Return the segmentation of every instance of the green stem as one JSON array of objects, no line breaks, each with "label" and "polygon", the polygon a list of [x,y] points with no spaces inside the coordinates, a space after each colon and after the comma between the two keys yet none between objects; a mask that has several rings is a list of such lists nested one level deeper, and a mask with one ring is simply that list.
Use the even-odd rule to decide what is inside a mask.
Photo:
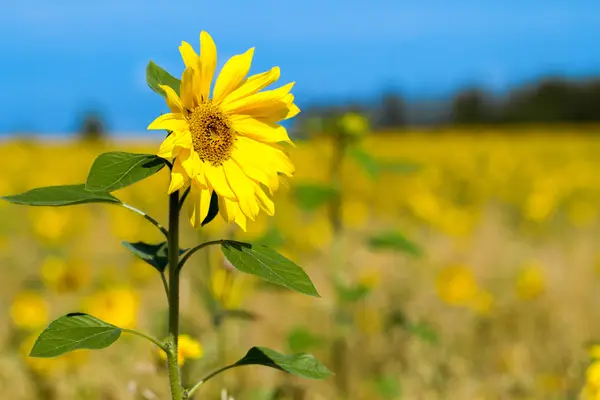
[{"label": "green stem", "polygon": [[165,228],[156,220],[147,214],[140,210],[128,204],[124,203],[120,203],[120,205],[127,209],[128,209],[142,216],[147,220],[157,227],[165,236],[165,237],[169,238],[169,233],[166,228]]},{"label": "green stem", "polygon": [[196,252],[209,245],[221,244],[225,241],[221,239],[222,240],[216,240],[203,243],[194,247],[187,252],[184,256],[179,263],[178,270],[182,269],[186,261]]},{"label": "green stem", "polygon": [[172,399],[179,400],[183,399],[180,371],[178,363],[179,310],[179,238],[179,192],[176,191],[170,195],[169,202],[168,261],[169,259],[169,322],[168,326],[169,334],[169,344],[167,354],[167,360]]},{"label": "green stem", "polygon": [[168,352],[167,347],[157,339],[145,334],[142,332],[131,329],[121,328],[123,332],[132,334],[146,339],[154,343],[155,344],[166,353]]},{"label": "green stem", "polygon": [[208,375],[197,383],[190,389],[189,389],[185,392],[188,399],[191,399],[194,393],[200,386],[213,377],[227,370],[239,366],[235,364],[233,364],[224,367],[215,371]]},{"label": "green stem", "polygon": [[169,298],[169,290],[168,283],[165,276],[164,271],[160,273],[161,277],[161,278],[165,292],[167,299],[168,302]]}]

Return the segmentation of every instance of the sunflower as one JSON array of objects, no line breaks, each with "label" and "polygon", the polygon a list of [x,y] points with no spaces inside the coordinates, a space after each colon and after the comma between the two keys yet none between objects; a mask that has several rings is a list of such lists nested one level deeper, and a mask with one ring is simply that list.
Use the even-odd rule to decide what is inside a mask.
[{"label": "sunflower", "polygon": [[169,86],[161,85],[171,112],[158,117],[149,125],[148,130],[167,130],[171,132],[165,139],[157,152],[158,156],[167,159],[174,159],[173,163],[169,193],[185,188],[190,187],[190,221],[195,227],[199,226],[208,213],[211,197],[214,191],[218,195],[219,213],[228,222],[235,222],[245,231],[247,219],[254,220],[261,209],[270,215],[274,215],[274,206],[271,195],[279,188],[279,175],[292,176],[294,168],[281,143],[286,142],[292,144],[285,128],[278,123],[299,114],[299,109],[294,103],[294,95],[290,93],[294,83],[270,90],[263,90],[280,78],[280,69],[275,67],[268,71],[247,77],[253,57],[254,48],[232,57],[226,62],[215,81],[211,97],[210,92],[217,61],[217,50],[212,37],[204,31],[200,35],[200,55],[185,41],[179,48],[186,68],[182,75],[179,95]]}]

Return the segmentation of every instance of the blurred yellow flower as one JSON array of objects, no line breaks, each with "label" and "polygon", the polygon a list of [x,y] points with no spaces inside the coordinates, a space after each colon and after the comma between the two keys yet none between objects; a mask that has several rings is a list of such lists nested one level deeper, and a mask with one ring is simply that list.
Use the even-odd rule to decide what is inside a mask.
[{"label": "blurred yellow flower", "polygon": [[85,287],[90,283],[91,277],[91,272],[89,264],[83,262],[71,260],[67,261],[61,258],[53,256],[49,256],[42,262],[41,271],[42,280],[47,287],[59,293],[65,293],[77,291]]},{"label": "blurred yellow flower", "polygon": [[136,258],[129,263],[128,268],[128,272],[130,277],[133,282],[140,284],[145,284],[156,278],[157,274],[155,269],[150,265],[144,261],[140,259]]},{"label": "blurred yellow flower", "polygon": [[600,390],[600,361],[593,361],[588,367],[586,371],[586,385],[597,390]]},{"label": "blurred yellow flower", "polygon": [[516,279],[516,292],[518,297],[522,300],[532,300],[538,298],[544,290],[545,286],[545,280],[541,266],[534,261],[523,267],[518,273]]},{"label": "blurred yellow flower", "polygon": [[370,306],[362,305],[357,308],[354,315],[355,325],[364,333],[370,335],[376,335],[382,332],[383,328],[383,322],[382,311],[376,308]]},{"label": "blurred yellow flower", "polygon": [[588,350],[588,353],[591,358],[595,360],[600,360],[600,344],[592,344]]},{"label": "blurred yellow flower", "polygon": [[339,126],[343,134],[351,136],[358,137],[363,136],[367,134],[369,130],[369,120],[362,115],[354,112],[350,112],[343,115],[339,120]]},{"label": "blurred yellow flower", "polygon": [[467,306],[478,314],[487,315],[492,311],[494,303],[494,297],[489,291],[479,289],[473,297],[468,303]]},{"label": "blurred yellow flower", "polygon": [[382,278],[380,269],[376,268],[369,268],[362,271],[359,276],[358,281],[359,284],[370,289],[373,289],[379,286],[381,283]]},{"label": "blurred yellow flower", "polygon": [[352,199],[344,199],[341,210],[342,214],[342,219],[343,225],[347,227],[358,228],[362,227],[368,222],[369,216],[369,208],[367,202],[363,200],[350,198]]},{"label": "blurred yellow flower", "polygon": [[223,308],[228,309],[235,309],[240,307],[245,299],[250,295],[253,289],[253,281],[246,276],[235,272],[227,268],[219,267],[213,269],[210,279],[211,289],[213,295],[220,303]]},{"label": "blurred yellow flower", "polygon": [[134,328],[137,324],[140,303],[139,296],[133,288],[125,287],[117,287],[95,292],[84,301],[84,306],[87,312],[91,315],[102,320],[122,328]]},{"label": "blurred yellow flower", "polygon": [[[203,347],[201,343],[190,336],[186,334],[182,334],[179,336],[178,347],[178,363],[180,366],[184,364],[187,359],[198,359],[204,356],[204,351]],[[159,355],[161,359],[166,360],[166,356],[163,350],[159,350]]]},{"label": "blurred yellow flower", "polygon": [[451,305],[469,305],[479,292],[476,280],[471,270],[465,266],[458,265],[444,268],[440,271],[436,279],[436,287],[438,295],[442,300]]},{"label": "blurred yellow flower", "polygon": [[30,215],[33,229],[35,234],[42,240],[53,242],[61,241],[67,233],[71,219],[71,215],[68,210],[53,208],[41,208],[30,211]]},{"label": "blurred yellow flower", "polygon": [[13,299],[10,310],[10,314],[14,325],[20,328],[27,329],[36,330],[45,326],[48,322],[49,307],[47,302],[39,293],[29,290],[18,293]]}]

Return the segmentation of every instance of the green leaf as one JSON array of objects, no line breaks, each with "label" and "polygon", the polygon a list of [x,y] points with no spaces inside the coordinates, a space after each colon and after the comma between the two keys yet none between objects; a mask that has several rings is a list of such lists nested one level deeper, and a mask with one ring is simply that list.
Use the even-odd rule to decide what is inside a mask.
[{"label": "green leaf", "polygon": [[300,377],[312,379],[324,379],[332,375],[331,371],[313,356],[309,354],[303,353],[292,355],[283,355],[271,349],[263,347],[252,347],[242,359],[238,361],[235,365],[239,366],[246,365],[262,365],[281,370]]},{"label": "green leaf", "polygon": [[102,349],[108,347],[120,337],[122,331],[120,328],[105,322],[87,314],[79,313],[70,313],[52,322],[40,335],[37,339],[30,353],[30,357],[47,358],[54,357],[79,349]]},{"label": "green leaf", "polygon": [[233,241],[225,240],[222,245],[222,249],[223,253],[233,266],[237,269],[243,272],[258,276],[269,282],[286,287],[295,291],[313,296],[319,296],[315,288],[307,274],[298,266],[294,263],[268,247]]},{"label": "green leaf", "polygon": [[317,209],[330,201],[336,197],[338,193],[334,188],[322,185],[310,184],[302,184],[304,185],[299,185],[295,188],[294,193],[299,206],[306,211],[312,211]]},{"label": "green leaf", "polygon": [[159,85],[165,85],[171,87],[179,96],[180,92],[180,80],[176,78],[171,75],[165,70],[152,61],[150,61],[147,67],[146,72],[146,80],[149,87],[154,91],[164,97],[166,97],[165,92],[161,89]]},{"label": "green leaf", "polygon": [[163,159],[151,154],[140,154],[121,152],[109,152],[100,155],[94,162],[89,173],[86,184],[86,190],[95,192],[96,191],[109,192],[126,187],[144,179],[154,174],[160,170],[166,165]]},{"label": "green leaf", "polygon": [[384,399],[397,399],[401,397],[402,393],[400,383],[397,377],[389,376],[383,376],[378,378],[374,381],[376,388],[380,395]]},{"label": "green leaf", "polygon": [[400,251],[418,257],[422,255],[421,249],[414,243],[408,239],[402,234],[399,232],[388,232],[377,235],[371,238],[369,242],[370,247],[374,249],[386,249]]},{"label": "green leaf", "polygon": [[298,352],[302,352],[321,345],[323,343],[323,339],[313,334],[305,328],[299,327],[294,329],[288,334],[287,341],[288,348],[294,353]]},{"label": "green leaf", "polygon": [[218,197],[217,193],[213,190],[211,197],[209,208],[207,215],[203,221],[202,220],[201,226],[204,226],[212,221],[218,214],[219,209],[218,202]]},{"label": "green leaf", "polygon": [[106,192],[91,192],[86,190],[83,183],[78,185],[72,185],[54,186],[38,188],[16,195],[1,197],[7,201],[16,204],[35,206],[65,206],[89,203],[120,203],[120,200]]},{"label": "green leaf", "polygon": [[334,282],[334,286],[339,299],[341,302],[350,303],[357,302],[363,299],[371,292],[371,288],[362,284],[358,284],[351,286],[345,285],[340,282]]},{"label": "green leaf", "polygon": [[350,155],[364,171],[370,178],[377,178],[381,171],[381,166],[379,162],[372,156],[361,148],[356,147],[356,148],[351,149],[349,153]]},{"label": "green leaf", "polygon": [[[166,241],[158,244],[150,244],[143,242],[138,242],[132,243],[124,241],[121,243],[134,254],[162,273],[168,267],[168,245]],[[180,254],[186,253],[187,249],[180,249]]]}]

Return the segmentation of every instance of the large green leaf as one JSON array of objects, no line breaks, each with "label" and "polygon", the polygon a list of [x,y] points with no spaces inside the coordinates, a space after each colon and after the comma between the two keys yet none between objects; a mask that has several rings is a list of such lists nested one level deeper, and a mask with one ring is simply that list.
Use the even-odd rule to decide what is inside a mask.
[{"label": "large green leaf", "polygon": [[[150,244],[143,242],[137,242],[133,243],[124,241],[121,243],[134,254],[149,264],[162,273],[168,267],[168,245],[166,241],[158,244]],[[180,249],[180,254],[186,253],[187,249]]]},{"label": "large green leaf", "polygon": [[15,204],[34,206],[64,206],[98,202],[101,203],[120,203],[120,200],[106,192],[91,192],[86,190],[83,183],[78,185],[68,185],[37,188],[20,194],[1,197],[5,200]]},{"label": "large green leaf", "polygon": [[312,355],[305,353],[290,355],[283,355],[271,349],[263,347],[252,347],[242,359],[238,361],[235,365],[239,366],[246,365],[262,365],[281,370],[300,377],[312,379],[324,379],[332,375],[332,372]]},{"label": "large green leaf", "polygon": [[150,176],[162,169],[165,165],[164,160],[154,155],[148,154],[139,154],[123,152],[109,152],[100,155],[93,164],[89,173],[86,184],[86,190],[110,192],[133,184]]},{"label": "large green leaf", "polygon": [[319,296],[315,288],[307,274],[298,266],[294,263],[268,247],[233,241],[225,240],[222,245],[222,250],[225,256],[235,268],[243,272],[258,276],[269,282],[286,287],[298,292],[314,296]]},{"label": "large green leaf", "polygon": [[105,322],[87,314],[79,313],[70,313],[52,322],[41,334],[37,339],[30,353],[31,357],[45,358],[54,357],[79,349],[102,349],[108,347],[118,339],[123,331],[120,328]]},{"label": "large green leaf", "polygon": [[147,67],[146,72],[146,80],[149,87],[154,91],[164,97],[167,96],[166,95],[159,85],[165,85],[171,87],[179,96],[180,92],[180,80],[174,77],[165,70],[152,61],[150,61]]},{"label": "large green leaf", "polygon": [[399,232],[387,232],[371,237],[369,244],[372,249],[385,249],[394,250],[407,253],[414,256],[418,257],[422,255],[422,252],[418,245],[415,244]]},{"label": "large green leaf", "polygon": [[294,193],[299,206],[303,209],[308,211],[312,211],[319,208],[333,199],[339,194],[333,187],[315,184],[300,184],[294,189]]}]

